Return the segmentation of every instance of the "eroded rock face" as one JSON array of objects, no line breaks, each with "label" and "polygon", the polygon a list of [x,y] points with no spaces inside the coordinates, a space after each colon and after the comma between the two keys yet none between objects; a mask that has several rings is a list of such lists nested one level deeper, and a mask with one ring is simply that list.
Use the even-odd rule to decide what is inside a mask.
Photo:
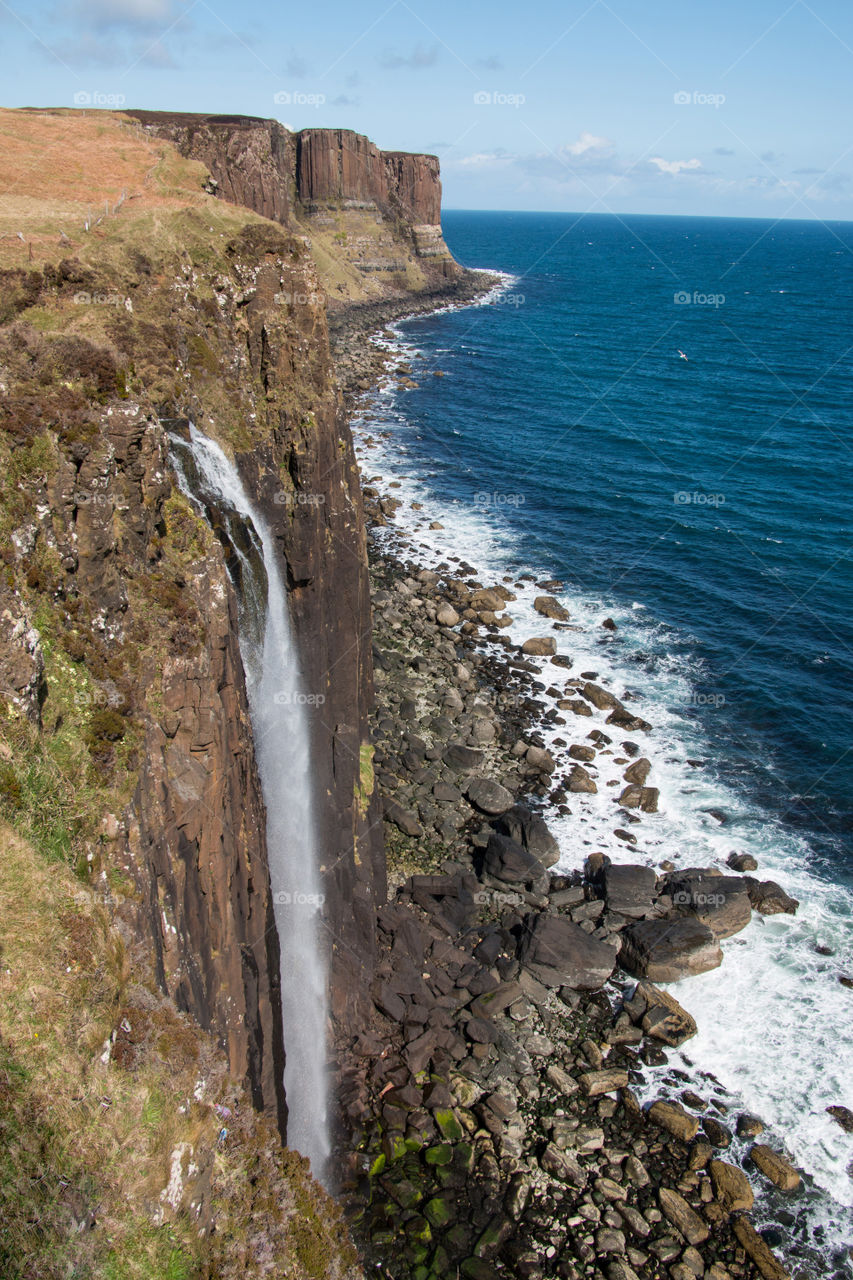
[{"label": "eroded rock face", "polygon": [[[173,142],[184,156],[202,161],[212,174],[211,193],[288,226],[294,226],[296,214],[314,213],[329,205],[345,209],[376,209],[392,240],[402,235],[435,276],[446,280],[460,273],[441,234],[441,180],[437,156],[402,152],[383,152],[365,136],[343,129],[306,129],[293,134],[275,120],[235,115],[212,115],[135,110],[128,112],[150,131]],[[387,260],[376,263],[361,263],[360,269],[389,269]]]}]

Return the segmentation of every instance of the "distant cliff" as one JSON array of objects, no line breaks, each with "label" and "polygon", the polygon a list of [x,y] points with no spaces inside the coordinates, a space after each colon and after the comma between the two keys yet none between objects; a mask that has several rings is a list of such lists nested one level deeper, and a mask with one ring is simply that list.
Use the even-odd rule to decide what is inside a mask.
[{"label": "distant cliff", "polygon": [[441,234],[441,182],[437,156],[381,150],[365,136],[342,129],[306,129],[294,134],[274,120],[240,116],[195,115],[134,110],[126,113],[155,135],[171,140],[184,156],[202,160],[212,176],[210,191],[312,237],[331,305],[429,292],[459,279],[462,271],[450,254]]}]

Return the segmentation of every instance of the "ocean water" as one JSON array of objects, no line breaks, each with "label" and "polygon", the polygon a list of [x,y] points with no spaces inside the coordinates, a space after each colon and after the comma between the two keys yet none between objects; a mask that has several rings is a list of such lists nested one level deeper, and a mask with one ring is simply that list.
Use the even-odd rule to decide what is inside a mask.
[{"label": "ocean water", "polygon": [[[803,1193],[787,1202],[756,1180],[758,1225],[782,1225],[778,1243],[801,1275],[831,1274],[853,1239],[853,1139],[825,1112],[833,1103],[853,1107],[853,992],[838,980],[853,973],[853,744],[853,518],[851,514],[853,225],[683,218],[459,213],[444,215],[446,241],[460,262],[505,273],[486,302],[404,322],[381,341],[411,362],[417,387],[406,391],[389,379],[355,424],[363,472],[398,482],[399,523],[425,564],[467,560],[484,581],[516,581],[512,638],[552,633],[532,607],[536,580],[557,579],[572,621],[553,635],[573,664],[570,673],[542,661],[544,685],[590,671],[619,695],[633,696],[652,733],[631,736],[651,760],[661,809],[630,828],[638,843],[629,849],[614,835],[616,783],[625,767],[599,754],[596,796],[571,796],[571,815],[548,814],[561,843],[563,867],[577,866],[595,848],[623,861],[723,866],[731,850],[753,853],[763,877],[775,879],[802,904],[796,916],[755,917],[746,931],[725,943],[722,968],[675,986],[674,992],[699,1021],[700,1032],[670,1063],[707,1076],[707,1095],[763,1117],[770,1142],[788,1150],[805,1174]],[[570,714],[544,734],[558,754],[604,722]],[[648,1074],[647,1096],[684,1087],[664,1070]],[[619,627],[612,635],[600,626],[609,615]]]}]

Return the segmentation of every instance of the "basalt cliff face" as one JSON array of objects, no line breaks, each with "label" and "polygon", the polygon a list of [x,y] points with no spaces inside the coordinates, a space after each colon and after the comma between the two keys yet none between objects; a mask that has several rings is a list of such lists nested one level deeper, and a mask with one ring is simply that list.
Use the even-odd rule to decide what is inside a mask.
[{"label": "basalt cliff face", "polygon": [[133,111],[127,113],[149,133],[171,140],[183,155],[202,161],[211,174],[210,190],[223,198],[309,235],[314,243],[329,304],[332,308],[353,301],[417,294],[445,287],[461,276],[460,269],[445,245],[441,231],[441,183],[437,156],[380,150],[371,140],[352,131],[340,129],[306,129],[293,133],[274,120],[237,116],[215,116]]},{"label": "basalt cliff face", "polygon": [[[224,1047],[232,1076],[246,1081],[255,1104],[285,1121],[278,947],[270,895],[265,823],[237,636],[235,594],[220,544],[181,493],[169,463],[170,437],[192,421],[231,452],[272,530],[284,561],[306,688],[313,697],[312,758],[319,811],[333,1014],[341,1028],[355,1027],[372,972],[376,907],[385,897],[381,825],[374,800],[367,718],[372,696],[370,609],[357,467],[330,364],[324,288],[303,237],[292,232],[298,141],[272,122],[243,125],[184,122],[181,148],[205,159],[183,161],[170,142],[106,116],[132,172],[97,174],[99,124],[65,114],[10,115],[45,145],[63,138],[82,170],[81,200],[50,207],[19,252],[4,238],[4,321],[0,336],[0,414],[5,467],[2,683],[9,816],[29,835],[38,829],[37,805],[28,801],[24,775],[27,761],[46,760],[54,777],[64,852],[110,901],[141,964],[149,959],[159,987]],[[107,215],[87,231],[85,183],[105,187]],[[215,170],[227,203],[204,192]],[[366,143],[377,176],[384,178],[382,154]]]}]

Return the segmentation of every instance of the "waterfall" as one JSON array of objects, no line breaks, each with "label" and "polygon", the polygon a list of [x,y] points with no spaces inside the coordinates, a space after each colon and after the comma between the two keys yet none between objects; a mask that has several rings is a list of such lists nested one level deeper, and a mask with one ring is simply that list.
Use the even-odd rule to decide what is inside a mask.
[{"label": "waterfall", "polygon": [[304,690],[291,626],[280,556],[268,526],[249,500],[236,468],[218,445],[190,426],[190,443],[173,436],[175,469],[182,491],[202,510],[223,543],[240,606],[240,648],[244,666],[256,754],[267,815],[267,841],[274,909],[281,954],[281,985],[285,1059],[284,1083],[289,1114],[287,1142],[311,1161],[313,1175],[323,1180],[330,1149],[326,1081],[327,968],[321,941],[322,898],[313,796],[309,707],[315,700]]}]

